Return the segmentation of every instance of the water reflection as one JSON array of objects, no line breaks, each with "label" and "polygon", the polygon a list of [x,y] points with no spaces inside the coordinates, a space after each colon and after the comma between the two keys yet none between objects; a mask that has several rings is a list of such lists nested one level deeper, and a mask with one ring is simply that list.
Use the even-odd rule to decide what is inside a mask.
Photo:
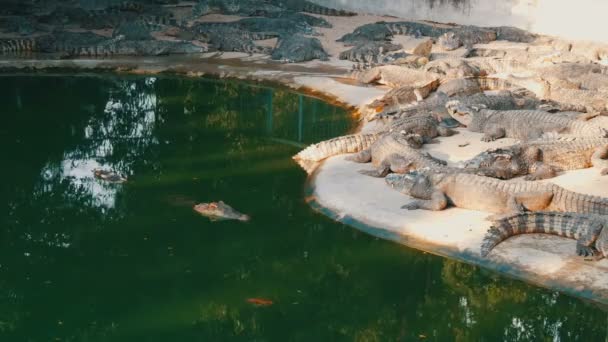
[{"label": "water reflection", "polygon": [[[606,313],[591,304],[492,274],[471,266],[425,254],[370,237],[313,213],[302,200],[302,186],[305,176],[289,159],[298,146],[345,133],[354,125],[343,110],[294,93],[233,82],[216,82],[167,78],[45,77],[4,78],[0,84],[3,124],[0,128],[0,151],[5,167],[0,169],[0,199],[0,235],[0,339],[10,341],[88,340],[205,341],[230,340],[323,340],[374,341],[397,340],[571,340],[592,341],[606,338]],[[253,216],[249,224],[230,222],[211,223],[192,212],[191,203],[221,199]],[[94,168],[111,169],[130,177],[126,184],[108,184],[92,178]],[[275,304],[261,309],[246,302],[246,298],[270,298]]]}]

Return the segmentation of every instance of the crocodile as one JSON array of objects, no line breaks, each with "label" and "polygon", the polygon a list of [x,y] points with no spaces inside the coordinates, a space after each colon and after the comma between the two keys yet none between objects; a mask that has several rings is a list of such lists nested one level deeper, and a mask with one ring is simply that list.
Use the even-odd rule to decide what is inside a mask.
[{"label": "crocodile", "polygon": [[475,44],[488,43],[496,40],[497,35],[494,30],[473,26],[445,25],[436,25],[427,23],[404,21],[398,22],[389,22],[384,24],[390,31],[394,35],[406,35],[423,36],[437,38],[437,44],[447,50],[453,50],[461,46],[469,47]]},{"label": "crocodile", "polygon": [[461,28],[447,32],[438,38],[437,44],[448,51],[454,50],[462,46],[468,49],[472,47],[475,44],[484,44],[496,40],[497,36],[495,31],[472,26],[463,26]]},{"label": "crocodile", "polygon": [[341,136],[310,145],[292,157],[295,160],[305,160],[314,162],[318,162],[335,155],[359,152],[368,148],[375,142],[382,133],[373,133],[369,134],[356,134]]},{"label": "crocodile", "polygon": [[35,52],[38,50],[37,42],[36,39],[24,38],[22,39],[0,39],[0,53],[5,54],[11,53],[12,54],[18,53]]},{"label": "crocodile", "polygon": [[289,37],[283,38],[279,41],[278,45],[273,51],[271,56],[273,60],[280,60],[286,62],[299,62],[308,61],[313,59],[328,60],[328,55],[321,43],[317,38],[311,38],[302,36],[297,34]]},{"label": "crocodile", "polygon": [[463,104],[468,106],[475,105],[482,105],[489,109],[498,110],[527,109],[535,109],[542,105],[540,101],[534,98],[519,95],[507,90],[503,90],[492,95],[488,95],[484,93],[478,93],[468,96],[458,96],[450,98],[444,93],[438,90],[424,100],[416,104],[385,111],[376,115],[375,118],[382,119],[397,119],[414,115],[423,112],[430,113],[445,120],[452,118],[447,111],[446,106],[447,102],[452,101],[458,101]]},{"label": "crocodile", "polygon": [[350,49],[342,52],[338,55],[340,60],[347,60],[360,63],[364,63],[371,65],[381,63],[388,54],[388,53],[400,50],[403,48],[401,44],[393,44],[389,42],[377,42],[374,41],[370,42],[365,42],[358,44]]},{"label": "crocodile", "polygon": [[59,53],[60,57],[67,58],[83,56],[94,57],[100,57],[116,55],[129,55],[138,56],[197,53],[204,52],[204,48],[192,44],[188,42],[165,41],[155,40],[126,40],[122,35],[111,39],[88,32],[57,32],[53,34],[36,38],[32,47],[34,52],[55,53]]},{"label": "crocodile", "polygon": [[572,212],[583,214],[597,214],[604,215],[608,214],[608,198],[594,196],[573,192],[551,183],[520,181],[511,180],[507,181],[461,172],[444,172],[440,169],[414,172],[403,175],[389,175],[385,180],[390,187],[415,199],[401,208],[411,210],[420,209],[438,211],[443,210],[450,205],[460,208],[489,212],[494,214],[494,218],[507,214],[511,214],[526,211],[549,211]]},{"label": "crocodile", "polygon": [[437,83],[438,86],[439,77],[432,73],[395,65],[384,65],[361,71],[356,71],[351,74],[351,78],[355,78],[358,82],[366,84],[374,83],[381,84],[394,88],[405,86],[418,85],[422,86],[431,83]]},{"label": "crocodile", "polygon": [[448,136],[454,134],[451,130],[440,126],[436,120],[430,116],[417,116],[394,121],[386,129],[378,132],[365,134],[353,134],[335,138],[314,144],[309,146],[294,156],[293,158],[297,160],[307,160],[317,162],[329,157],[340,154],[359,152],[368,149],[381,137],[388,133],[395,132],[408,135],[408,144],[416,149],[423,143],[427,143],[437,136]]},{"label": "crocodile", "polygon": [[571,118],[565,115],[555,114],[538,110],[516,110],[502,111],[490,110],[472,106],[466,106],[457,101],[450,101],[445,106],[452,117],[470,130],[470,131],[484,133],[482,141],[491,141],[505,137],[526,140],[539,138],[548,133],[568,134],[577,136],[600,137],[606,136],[606,131],[598,125]]},{"label": "crocodile", "polygon": [[541,139],[534,141],[530,141],[510,146],[491,149],[481,153],[465,163],[465,168],[485,168],[483,175],[496,178],[509,179],[518,176],[526,175],[525,180],[537,180],[555,177],[557,172],[571,170],[587,168],[592,166],[600,169],[602,175],[608,174],[608,138],[595,138],[577,137],[573,138]]},{"label": "crocodile", "polygon": [[480,249],[481,257],[487,257],[494,247],[510,237],[522,234],[551,234],[576,240],[576,252],[577,256],[603,258],[608,256],[608,220],[605,216],[597,215],[586,215],[570,212],[538,212],[518,213],[495,221],[485,236]]},{"label": "crocodile", "polygon": [[388,42],[392,39],[393,35],[391,31],[385,24],[381,23],[373,23],[371,24],[366,24],[362,26],[358,27],[351,33],[346,34],[337,40],[337,42],[341,42],[348,46],[353,46],[364,43],[373,42]]},{"label": "crocodile", "polygon": [[216,25],[200,24],[191,28],[199,37],[200,40],[208,43],[211,49],[226,52],[242,52],[250,54],[257,53],[270,54],[273,48],[260,46],[256,45],[254,41],[259,40],[263,40],[278,37],[279,34],[263,32],[251,32],[232,25]]},{"label": "crocodile", "polygon": [[447,163],[432,156],[428,153],[410,147],[412,135],[399,132],[394,132],[382,136],[368,148],[346,158],[346,160],[361,163],[371,162],[376,169],[371,171],[365,170],[359,171],[360,173],[375,177],[384,177],[391,172],[400,173],[405,173],[409,171],[427,168],[440,169],[446,167]]},{"label": "crocodile", "polygon": [[209,218],[212,222],[220,220],[231,220],[248,221],[250,220],[250,216],[240,213],[230,206],[221,201],[218,202],[201,203],[194,206],[193,209],[200,214],[204,216]]},{"label": "crocodile", "polygon": [[437,90],[446,94],[451,97],[456,96],[469,95],[489,90],[509,90],[517,88],[516,86],[505,80],[499,78],[485,77],[468,77],[464,78],[458,78],[449,80],[441,84]]},{"label": "crocodile", "polygon": [[335,9],[319,5],[310,1],[302,0],[271,0],[270,2],[277,5],[293,11],[304,12],[329,16],[344,16],[348,17],[357,15],[356,13],[348,11]]},{"label": "crocodile", "polygon": [[377,112],[382,111],[386,108],[390,108],[418,101],[422,101],[424,99],[439,86],[439,80],[437,79],[424,83],[412,84],[399,87],[392,90],[387,93],[380,99],[374,101],[367,107],[374,108]]}]

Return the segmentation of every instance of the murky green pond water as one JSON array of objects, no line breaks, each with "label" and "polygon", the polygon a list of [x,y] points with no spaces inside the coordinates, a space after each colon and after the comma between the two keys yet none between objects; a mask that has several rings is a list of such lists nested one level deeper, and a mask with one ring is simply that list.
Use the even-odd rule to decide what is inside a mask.
[{"label": "murky green pond water", "polygon": [[[28,77],[0,77],[0,341],[352,341],[604,341],[607,334],[607,313],[594,305],[564,295],[511,280],[471,266],[429,255],[369,236],[329,220],[311,210],[303,201],[304,173],[290,159],[299,145],[346,133],[354,125],[343,110],[291,92],[235,83],[170,78]],[[226,221],[213,223],[192,211],[192,203],[221,200],[252,216],[249,223]],[[129,181],[121,185],[104,184],[92,178],[93,167],[113,168],[129,176]],[[250,297],[273,301],[270,306],[254,306]]]}]

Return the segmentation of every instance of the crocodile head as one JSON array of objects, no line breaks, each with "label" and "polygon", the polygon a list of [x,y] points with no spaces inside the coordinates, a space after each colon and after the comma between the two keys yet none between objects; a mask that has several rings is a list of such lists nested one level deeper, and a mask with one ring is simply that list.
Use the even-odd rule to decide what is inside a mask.
[{"label": "crocodile head", "polygon": [[490,149],[477,155],[465,163],[464,167],[468,169],[478,169],[486,176],[497,178],[503,178],[508,179],[520,174],[520,172],[523,167],[519,162],[519,158],[517,158],[517,152],[512,149],[498,148]]},{"label": "crocodile head", "polygon": [[426,186],[429,181],[428,177],[425,174],[413,171],[405,174],[390,174],[385,177],[385,182],[394,189],[402,193],[409,195],[415,187],[421,186]]},{"label": "crocodile head", "polygon": [[481,105],[479,106],[468,106],[456,100],[446,102],[446,109],[453,119],[454,119],[464,126],[468,126],[472,123],[475,116],[477,116],[479,111],[485,107]]}]

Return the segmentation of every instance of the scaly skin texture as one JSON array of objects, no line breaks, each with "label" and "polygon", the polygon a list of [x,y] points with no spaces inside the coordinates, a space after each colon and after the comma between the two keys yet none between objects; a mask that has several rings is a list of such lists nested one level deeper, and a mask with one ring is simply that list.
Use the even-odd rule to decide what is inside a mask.
[{"label": "scaly skin texture", "polygon": [[368,107],[381,111],[387,108],[391,108],[396,106],[400,106],[414,102],[421,101],[427,97],[433,91],[439,86],[439,80],[434,80],[424,84],[421,83],[402,86],[394,89],[385,94],[381,99],[373,101]]},{"label": "scaly skin texture", "polygon": [[439,126],[438,121],[429,116],[418,116],[395,121],[389,125],[385,131],[372,134],[356,134],[339,137],[328,140],[311,145],[292,157],[297,160],[306,160],[316,162],[335,155],[359,152],[368,149],[382,136],[388,133],[393,132],[411,135],[409,142],[413,147],[418,148],[421,144],[429,141],[438,136],[448,136],[454,133],[450,130]]},{"label": "scaly skin texture", "polygon": [[273,60],[279,60],[290,63],[307,61],[313,59],[328,60],[328,55],[323,48],[321,42],[316,38],[311,38],[300,35],[293,35],[280,40],[278,45],[271,55]]},{"label": "scaly skin texture", "polygon": [[221,201],[218,202],[202,203],[195,205],[193,209],[200,214],[207,217],[212,221],[223,220],[230,220],[249,221],[250,217],[237,211],[233,208]]},{"label": "scaly skin texture", "polygon": [[356,71],[351,74],[351,77],[362,83],[368,84],[375,83],[386,85],[395,88],[405,86],[421,86],[438,81],[440,78],[432,73],[394,65],[386,65],[384,66],[378,66],[362,71]]},{"label": "scaly skin texture", "polygon": [[357,45],[350,49],[339,54],[339,59],[343,60],[347,60],[359,63],[364,63],[370,65],[382,62],[384,58],[388,53],[402,49],[402,46],[386,42],[364,42]]},{"label": "scaly skin texture", "polygon": [[414,172],[404,175],[388,175],[386,181],[392,188],[417,199],[402,207],[409,210],[421,209],[438,211],[445,209],[449,204],[460,208],[490,212],[496,214],[511,214],[526,211],[554,211],[604,215],[608,214],[608,198],[594,196],[577,193],[570,191],[551,183],[519,181],[506,181],[470,174],[453,172],[449,173],[431,170],[423,172]]},{"label": "scaly skin texture", "polygon": [[465,164],[465,168],[483,168],[485,176],[504,179],[509,179],[517,176],[526,175],[525,180],[537,180],[555,177],[557,172],[587,168],[592,166],[600,169],[602,175],[608,174],[608,138],[576,138],[541,139],[506,147],[492,149],[481,153]]},{"label": "scaly skin texture", "polygon": [[510,90],[515,88],[510,82],[498,78],[478,77],[468,77],[464,78],[453,79],[441,84],[437,90],[442,92],[451,97],[454,96],[461,96],[470,95],[489,90]]},{"label": "scaly skin texture", "polygon": [[483,141],[491,141],[505,137],[526,140],[539,138],[548,133],[568,134],[573,136],[602,137],[606,135],[605,130],[598,126],[584,121],[572,119],[568,116],[535,110],[523,110],[501,111],[482,109],[472,106],[468,107],[456,101],[452,101],[445,104],[448,111],[453,118],[467,127],[470,131],[484,133]]},{"label": "scaly skin texture", "polygon": [[583,257],[593,256],[604,257],[608,256],[608,217],[597,215],[583,215],[575,213],[541,212],[520,213],[497,220],[489,230],[484,239],[481,248],[481,256],[486,257],[495,246],[510,237],[522,234],[550,234],[569,238],[577,240],[576,247],[576,254]]},{"label": "scaly skin texture", "polygon": [[534,98],[515,95],[509,91],[501,91],[494,95],[487,95],[484,93],[478,93],[468,96],[459,96],[450,98],[442,92],[437,91],[424,100],[418,103],[399,108],[392,108],[376,115],[376,117],[381,119],[388,118],[396,119],[410,116],[425,112],[430,113],[445,120],[451,117],[446,108],[446,103],[452,100],[458,101],[466,106],[479,105],[484,106],[488,109],[499,110],[530,109],[537,109],[542,103]]},{"label": "scaly skin texture", "polygon": [[356,16],[356,13],[342,10],[338,10],[322,6],[309,1],[301,0],[273,0],[272,2],[279,5],[279,6],[283,6],[289,10],[306,12],[316,14],[331,16]]},{"label": "scaly skin texture", "polygon": [[353,134],[339,137],[317,143],[309,146],[294,156],[293,159],[298,160],[304,160],[317,162],[335,155],[350,153],[355,153],[368,148],[376,141],[381,134]]},{"label": "scaly skin texture", "polygon": [[399,133],[391,133],[383,136],[368,149],[362,151],[352,156],[347,157],[347,160],[362,163],[372,162],[376,169],[372,171],[363,170],[359,173],[375,177],[385,177],[389,172],[402,173],[427,168],[439,169],[445,167],[446,162],[435,158],[429,154],[410,147],[410,135]]}]

